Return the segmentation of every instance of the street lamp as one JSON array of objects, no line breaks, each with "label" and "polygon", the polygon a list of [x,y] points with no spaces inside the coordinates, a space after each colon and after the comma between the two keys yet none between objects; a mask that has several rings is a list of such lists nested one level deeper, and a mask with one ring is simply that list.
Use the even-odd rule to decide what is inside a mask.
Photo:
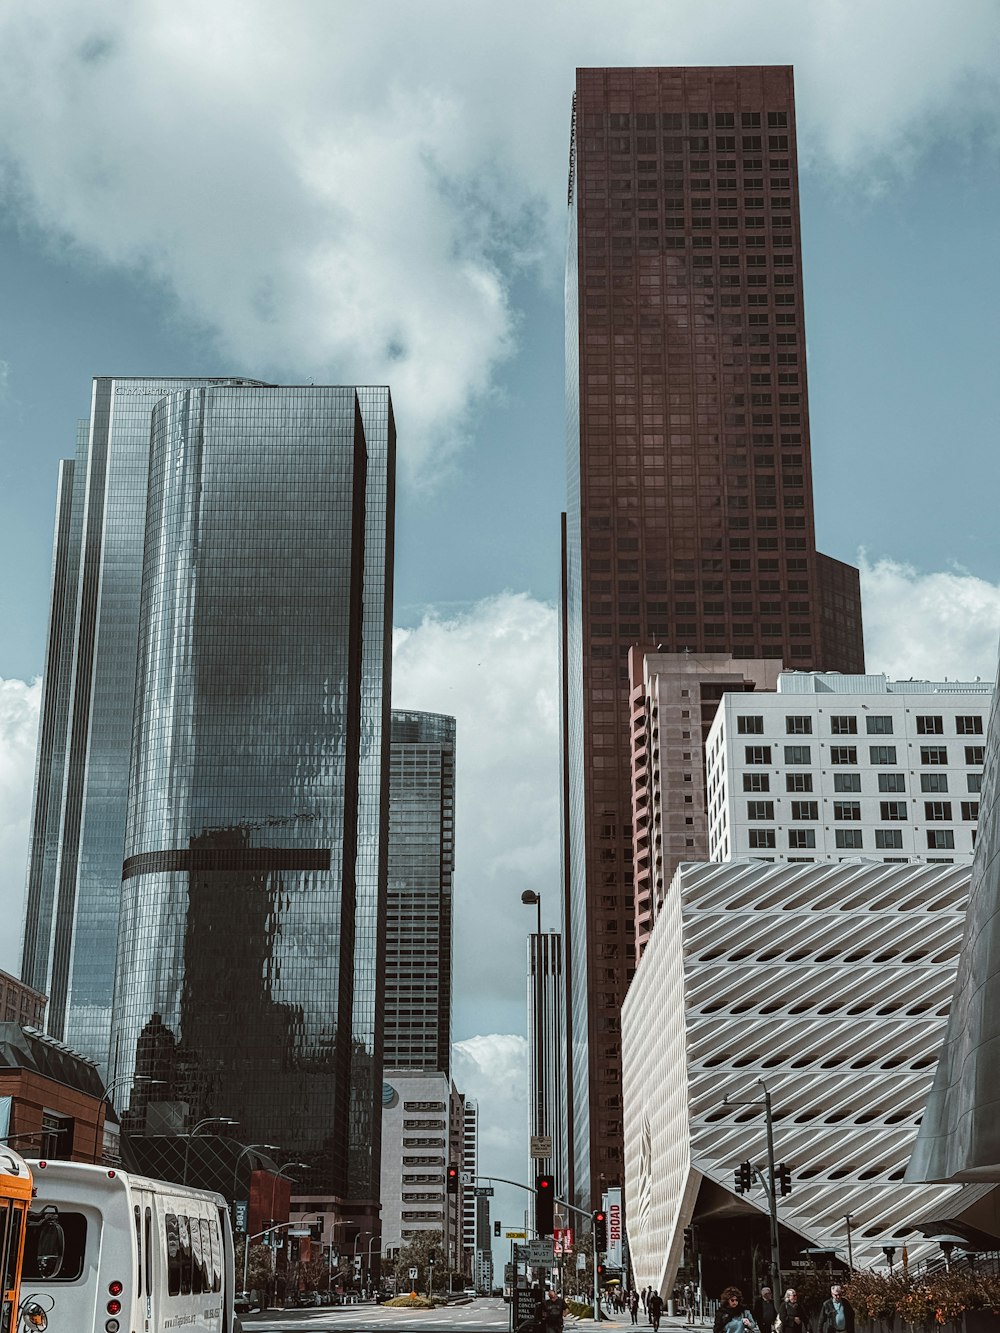
[{"label": "street lamp", "polygon": [[[249,1153],[274,1152],[279,1150],[279,1145],[269,1144],[251,1144],[242,1146],[234,1161],[233,1184],[233,1202],[235,1206],[239,1164],[243,1156]],[[247,1222],[247,1231],[249,1231],[249,1216]]]},{"label": "street lamp", "polygon": [[230,1127],[236,1126],[241,1122],[229,1117],[207,1117],[196,1123],[192,1130],[185,1135],[185,1149],[182,1179],[182,1184],[186,1185],[188,1181],[188,1174],[190,1150],[190,1141],[205,1127],[212,1124]]}]

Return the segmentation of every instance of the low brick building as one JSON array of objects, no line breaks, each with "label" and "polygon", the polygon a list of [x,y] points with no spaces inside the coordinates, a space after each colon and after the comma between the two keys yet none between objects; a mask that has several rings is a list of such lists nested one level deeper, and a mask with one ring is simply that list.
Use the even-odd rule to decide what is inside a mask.
[{"label": "low brick building", "polygon": [[106,1104],[104,1098],[104,1086],[96,1065],[60,1042],[31,1027],[9,1022],[0,1024],[0,1139],[9,1143],[23,1156],[56,1158],[95,1163],[103,1160]]}]

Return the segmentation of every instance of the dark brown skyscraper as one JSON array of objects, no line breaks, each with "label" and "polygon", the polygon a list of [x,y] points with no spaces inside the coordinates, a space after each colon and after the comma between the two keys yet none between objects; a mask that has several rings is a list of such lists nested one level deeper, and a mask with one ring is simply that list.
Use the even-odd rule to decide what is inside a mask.
[{"label": "dark brown skyscraper", "polygon": [[568,1008],[570,1187],[585,1207],[622,1174],[619,1009],[634,966],[628,652],[631,645],[781,659],[789,669],[864,670],[858,573],[815,549],[808,418],[792,69],[787,67],[587,69],[577,71],[570,178],[566,299],[569,496],[564,545],[564,814]]}]

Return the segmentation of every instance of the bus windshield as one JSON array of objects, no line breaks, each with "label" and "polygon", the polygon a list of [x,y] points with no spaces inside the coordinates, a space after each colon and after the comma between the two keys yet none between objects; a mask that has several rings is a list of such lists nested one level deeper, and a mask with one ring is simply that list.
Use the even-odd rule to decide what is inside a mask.
[{"label": "bus windshield", "polygon": [[35,1282],[70,1282],[78,1279],[83,1272],[87,1233],[87,1218],[81,1213],[60,1210],[57,1219],[45,1218],[29,1221],[25,1239],[23,1273],[23,1280]]}]

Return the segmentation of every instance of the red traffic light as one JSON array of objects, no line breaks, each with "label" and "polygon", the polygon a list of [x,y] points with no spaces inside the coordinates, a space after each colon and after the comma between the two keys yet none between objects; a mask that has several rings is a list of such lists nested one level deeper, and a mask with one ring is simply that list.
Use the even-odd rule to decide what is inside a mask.
[{"label": "red traffic light", "polygon": [[544,1191],[551,1187],[551,1181],[549,1177],[543,1177],[538,1178],[537,1184],[539,1189]]},{"label": "red traffic light", "polygon": [[457,1193],[458,1181],[458,1168],[453,1166],[448,1166],[446,1176],[446,1193],[453,1194]]}]

